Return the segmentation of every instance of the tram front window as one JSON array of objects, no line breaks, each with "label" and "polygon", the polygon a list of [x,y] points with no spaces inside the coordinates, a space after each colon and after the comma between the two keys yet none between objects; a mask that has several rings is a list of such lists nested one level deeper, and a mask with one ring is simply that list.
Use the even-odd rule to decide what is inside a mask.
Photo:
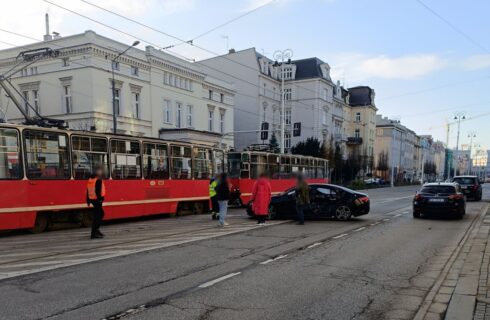
[{"label": "tram front window", "polygon": [[228,163],[229,177],[232,178],[240,178],[241,176],[241,154],[231,153],[229,154],[228,155]]},{"label": "tram front window", "polygon": [[69,166],[68,139],[66,135],[57,133],[29,130],[24,131],[27,175],[28,179],[69,179],[70,175]]},{"label": "tram front window", "polygon": [[22,177],[21,173],[20,154],[19,141],[18,134],[17,130],[13,129],[0,128],[0,180],[8,180],[21,179]]},{"label": "tram front window", "polygon": [[171,146],[172,168],[172,179],[191,179],[192,175],[192,167],[191,148],[182,146]]},{"label": "tram front window", "polygon": [[86,180],[95,172],[96,168],[101,167],[103,168],[105,177],[108,177],[108,168],[107,145],[107,140],[103,138],[84,137],[78,136],[72,136],[72,165],[73,175],[75,179]]},{"label": "tram front window", "polygon": [[210,158],[211,154],[209,153],[207,149],[199,147],[193,147],[193,170],[195,179],[210,179],[211,169],[210,163],[211,164]]}]

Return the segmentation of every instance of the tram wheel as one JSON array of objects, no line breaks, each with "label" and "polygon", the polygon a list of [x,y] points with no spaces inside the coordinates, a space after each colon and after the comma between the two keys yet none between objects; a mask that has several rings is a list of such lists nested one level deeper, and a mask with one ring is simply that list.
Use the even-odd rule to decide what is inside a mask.
[{"label": "tram wheel", "polygon": [[48,215],[44,213],[37,213],[35,221],[35,224],[33,228],[29,229],[29,232],[34,233],[34,234],[43,232],[47,229],[48,225]]},{"label": "tram wheel", "polygon": [[205,206],[202,202],[198,202],[194,204],[194,210],[196,214],[203,214],[205,210]]},{"label": "tram wheel", "polygon": [[91,227],[93,223],[94,217],[92,212],[83,212],[81,218],[81,223],[82,227]]}]

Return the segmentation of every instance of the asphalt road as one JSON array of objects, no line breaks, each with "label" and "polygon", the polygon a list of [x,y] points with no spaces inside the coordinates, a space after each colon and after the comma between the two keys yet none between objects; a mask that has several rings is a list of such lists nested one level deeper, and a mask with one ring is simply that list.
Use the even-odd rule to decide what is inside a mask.
[{"label": "asphalt road", "polygon": [[[427,219],[412,219],[410,204],[416,187],[369,190],[372,203],[371,213],[348,222],[326,221],[311,221],[302,226],[286,223],[265,227],[248,227],[237,233],[188,242],[102,260],[98,260],[0,280],[0,319],[248,319],[411,319],[455,248],[474,219],[480,214],[486,202],[469,202],[467,213],[463,220]],[[49,251],[49,246],[60,246],[68,230],[57,233],[1,239],[16,243],[9,254],[26,254],[25,249],[31,239],[53,238],[57,241],[45,241],[35,249]],[[235,210],[233,224],[243,223],[239,211]],[[62,247],[79,245],[71,239]],[[486,187],[484,197],[488,199],[490,189]],[[132,225],[124,224],[124,229],[130,229]],[[190,222],[196,217],[188,217]]]}]

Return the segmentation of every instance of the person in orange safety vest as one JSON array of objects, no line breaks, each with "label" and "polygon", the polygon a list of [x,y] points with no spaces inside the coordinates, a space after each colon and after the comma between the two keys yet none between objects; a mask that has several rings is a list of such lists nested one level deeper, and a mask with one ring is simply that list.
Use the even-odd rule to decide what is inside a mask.
[{"label": "person in orange safety vest", "polygon": [[86,200],[88,206],[93,205],[93,220],[91,232],[91,239],[103,238],[104,236],[99,229],[104,216],[104,212],[102,207],[104,199],[106,192],[105,185],[103,179],[103,169],[100,167],[96,169],[94,174],[92,174],[88,180],[86,190]]}]

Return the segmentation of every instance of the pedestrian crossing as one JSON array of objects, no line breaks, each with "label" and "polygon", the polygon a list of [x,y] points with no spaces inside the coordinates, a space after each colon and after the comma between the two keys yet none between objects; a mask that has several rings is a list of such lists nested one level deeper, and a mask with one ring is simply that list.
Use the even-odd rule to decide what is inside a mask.
[{"label": "pedestrian crossing", "polygon": [[[257,228],[256,222],[246,217],[241,209],[230,210],[227,221],[231,224],[223,228],[217,226],[217,222],[212,220],[206,215],[197,215],[173,218],[167,218],[119,223],[112,223],[103,227],[102,230],[106,236],[104,239],[89,240],[90,229],[76,229],[56,231],[32,235],[31,234],[2,237],[0,243],[0,280],[50,270],[117,257],[188,243],[241,232]],[[270,226],[285,223],[288,221],[271,221]]]}]

